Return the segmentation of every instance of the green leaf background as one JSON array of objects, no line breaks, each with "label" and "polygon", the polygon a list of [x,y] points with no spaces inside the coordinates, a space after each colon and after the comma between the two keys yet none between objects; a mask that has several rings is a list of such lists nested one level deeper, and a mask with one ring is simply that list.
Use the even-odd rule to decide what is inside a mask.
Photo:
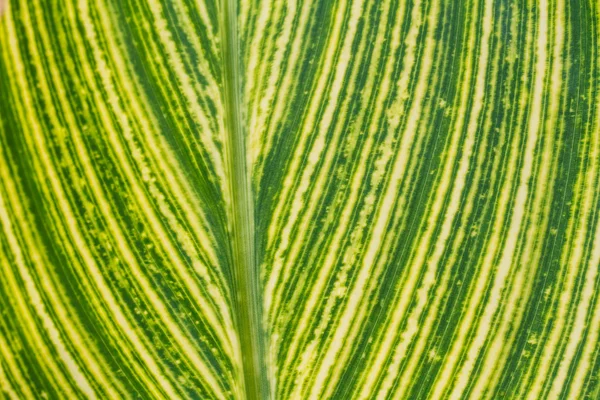
[{"label": "green leaf background", "polygon": [[12,399],[481,399],[600,399],[600,46],[600,3],[591,0],[7,0],[0,23],[0,397]]}]

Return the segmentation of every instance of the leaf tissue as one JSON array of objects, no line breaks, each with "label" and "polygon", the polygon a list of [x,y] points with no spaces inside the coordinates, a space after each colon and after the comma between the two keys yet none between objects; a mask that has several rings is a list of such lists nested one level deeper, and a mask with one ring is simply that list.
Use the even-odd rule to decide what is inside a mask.
[{"label": "leaf tissue", "polygon": [[10,399],[524,399],[599,399],[600,387],[600,2],[591,0],[0,0],[0,397]]}]

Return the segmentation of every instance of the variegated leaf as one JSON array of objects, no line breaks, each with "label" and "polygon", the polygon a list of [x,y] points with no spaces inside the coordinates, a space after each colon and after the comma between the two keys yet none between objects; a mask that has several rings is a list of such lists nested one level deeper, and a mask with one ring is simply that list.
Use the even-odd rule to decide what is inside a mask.
[{"label": "variegated leaf", "polygon": [[600,398],[600,45],[600,4],[595,0],[285,0],[9,0],[0,4],[0,231],[0,391],[5,398],[280,399],[513,399]]}]

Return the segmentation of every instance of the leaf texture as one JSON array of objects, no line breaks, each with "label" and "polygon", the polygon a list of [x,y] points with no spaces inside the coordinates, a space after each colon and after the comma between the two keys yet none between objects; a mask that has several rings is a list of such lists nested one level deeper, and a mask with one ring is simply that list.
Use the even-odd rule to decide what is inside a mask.
[{"label": "leaf texture", "polygon": [[281,399],[580,399],[600,397],[600,67],[600,6],[596,0],[302,0],[10,0],[0,19],[0,391],[6,398]]}]

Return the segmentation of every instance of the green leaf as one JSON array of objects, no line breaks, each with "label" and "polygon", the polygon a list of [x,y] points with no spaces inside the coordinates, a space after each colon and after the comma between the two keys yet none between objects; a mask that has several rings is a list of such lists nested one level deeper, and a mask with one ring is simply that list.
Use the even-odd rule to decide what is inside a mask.
[{"label": "green leaf", "polygon": [[600,6],[596,0],[379,0],[9,0],[0,4],[0,392],[5,398],[286,399],[598,398],[600,394],[600,46]]}]

